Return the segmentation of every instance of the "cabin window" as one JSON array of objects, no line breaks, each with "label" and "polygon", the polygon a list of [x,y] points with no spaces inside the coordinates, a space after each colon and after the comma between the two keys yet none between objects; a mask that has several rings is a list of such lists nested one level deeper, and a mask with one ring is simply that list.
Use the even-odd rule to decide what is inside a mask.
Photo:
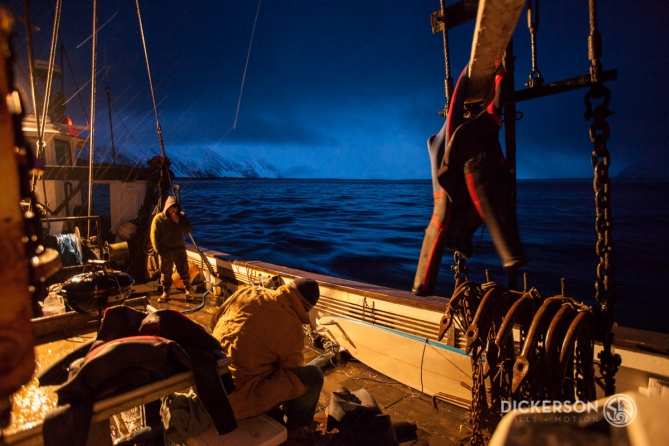
[{"label": "cabin window", "polygon": [[64,165],[71,166],[72,164],[70,148],[70,142],[56,138],[54,141],[55,144],[56,162],[57,165]]}]

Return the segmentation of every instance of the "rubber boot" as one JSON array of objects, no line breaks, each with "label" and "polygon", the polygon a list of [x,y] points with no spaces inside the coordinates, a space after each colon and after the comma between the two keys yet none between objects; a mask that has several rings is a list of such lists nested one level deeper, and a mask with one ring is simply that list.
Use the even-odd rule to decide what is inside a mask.
[{"label": "rubber boot", "polygon": [[160,303],[165,303],[169,301],[170,289],[170,287],[163,287],[163,292],[161,296],[159,297],[157,301]]},{"label": "rubber boot", "polygon": [[193,301],[193,297],[190,291],[190,282],[188,281],[184,281],[184,282],[186,301],[191,302]]}]

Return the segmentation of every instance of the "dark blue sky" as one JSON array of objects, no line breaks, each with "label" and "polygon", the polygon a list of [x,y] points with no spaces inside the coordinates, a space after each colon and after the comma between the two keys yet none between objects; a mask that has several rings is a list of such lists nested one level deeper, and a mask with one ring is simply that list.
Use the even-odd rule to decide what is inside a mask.
[{"label": "dark blue sky", "polygon": [[[439,8],[439,1],[262,0],[235,129],[233,129],[249,43],[258,5],[257,1],[142,1],[141,6],[152,72],[167,154],[197,157],[199,148],[211,148],[225,158],[254,158],[269,161],[287,177],[315,177],[403,179],[430,178],[426,139],[442,126],[444,63],[441,36],[431,34],[429,14]],[[608,84],[613,92],[610,149],[612,156],[612,175],[634,163],[669,177],[666,158],[669,105],[668,67],[669,41],[663,33],[669,25],[669,2],[662,0],[631,1],[598,1],[598,24],[603,37],[603,68],[618,68],[618,80]],[[133,0],[99,0],[99,26],[110,20],[98,33],[98,93],[95,146],[110,144],[105,86],[108,81],[119,117],[114,114],[116,145],[151,156],[159,151],[135,5]],[[525,116],[518,124],[518,178],[591,178],[589,124],[583,117],[585,89],[517,105]],[[589,68],[587,56],[588,17],[586,0],[558,0],[541,3],[538,66],[547,82],[585,74]],[[64,0],[61,34],[80,88],[90,77],[91,40],[82,44],[92,31],[91,2]],[[36,58],[47,59],[53,21],[45,0],[31,0],[32,21],[43,30],[34,34]],[[452,71],[457,74],[468,61],[474,24],[467,24],[450,32]],[[528,31],[524,12],[513,39],[517,55],[516,88],[520,90],[530,71]],[[72,97],[67,110],[80,124],[90,104],[89,85],[82,89],[82,98]],[[25,53],[23,25],[18,24],[17,50]],[[74,82],[66,75],[66,98],[74,95]],[[4,2],[10,9],[22,13],[21,1]]]}]

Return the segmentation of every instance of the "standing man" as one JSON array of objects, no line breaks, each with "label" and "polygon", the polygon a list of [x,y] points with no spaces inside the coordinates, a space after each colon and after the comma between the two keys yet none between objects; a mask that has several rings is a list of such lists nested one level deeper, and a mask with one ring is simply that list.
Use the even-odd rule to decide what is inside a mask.
[{"label": "standing man", "polygon": [[180,211],[173,195],[166,199],[163,211],[155,216],[152,221],[150,236],[153,247],[159,256],[161,276],[161,284],[163,288],[163,292],[157,301],[161,303],[168,302],[172,283],[173,264],[175,264],[179,276],[184,283],[187,302],[193,300],[190,291],[190,278],[184,236],[191,231],[191,225],[184,213]]},{"label": "standing man", "polygon": [[309,444],[309,424],[313,421],[324,379],[322,371],[316,365],[305,365],[303,352],[305,336],[303,324],[310,324],[309,312],[316,304],[319,298],[319,286],[315,280],[300,278],[275,290],[254,286],[241,288],[230,297],[213,316],[211,323],[213,335],[222,345],[225,352],[233,361],[230,367],[236,390],[228,396],[237,419],[249,418],[283,406],[288,434],[289,444]]}]

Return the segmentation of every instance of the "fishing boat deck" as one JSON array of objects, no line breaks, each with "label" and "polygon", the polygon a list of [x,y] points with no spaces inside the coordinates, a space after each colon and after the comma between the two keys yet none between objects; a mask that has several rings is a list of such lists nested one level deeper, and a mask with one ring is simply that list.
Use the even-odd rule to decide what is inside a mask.
[{"label": "fishing boat deck", "polygon": [[[324,370],[325,380],[313,426],[320,435],[316,446],[331,444],[335,433],[326,433],[325,414],[332,392],[344,386],[352,391],[364,388],[373,396],[384,413],[390,415],[393,422],[414,422],[417,427],[417,439],[402,442],[401,445],[447,445],[468,443],[471,433],[470,414],[467,410],[442,401],[437,401],[438,412],[431,397],[382,374],[344,353],[340,356],[335,357]],[[46,324],[37,320],[34,324],[36,340],[37,372],[94,337],[98,324],[98,318],[94,315],[70,314],[60,322],[53,320]],[[39,388],[34,378],[14,399],[14,418],[9,428],[4,431],[20,430],[22,426],[29,426],[43,419],[47,412],[57,405],[53,387]],[[135,284],[126,304],[141,307],[149,305],[157,309],[168,308],[178,310],[194,309],[200,305],[202,293],[196,293],[194,302],[187,302],[183,293],[175,292],[168,303],[158,303],[157,284],[150,282],[146,284]],[[217,307],[208,295],[205,305],[197,311],[188,313],[188,317],[209,330],[209,322]],[[622,332],[624,342],[631,342],[648,350],[666,352],[666,339],[639,339],[629,333]],[[307,337],[304,347],[306,361],[313,361],[325,351],[315,347]],[[123,428],[112,424],[112,433],[116,437],[122,434],[125,429],[132,429],[132,422]],[[485,432],[488,438],[491,433]]]},{"label": "fishing boat deck", "polygon": [[[352,391],[364,388],[373,396],[384,413],[390,415],[393,422],[411,421],[417,425],[417,439],[402,442],[401,445],[446,445],[467,443],[470,435],[469,411],[440,401],[436,412],[431,398],[372,369],[347,355],[343,354],[324,369],[325,380],[313,426],[319,436],[316,445],[326,445],[331,443],[336,433],[326,433],[325,412],[330,400],[331,393],[344,386]],[[36,352],[38,372],[94,337],[98,325],[97,316],[88,316],[82,324],[83,315],[77,315],[78,322],[58,326],[40,327],[41,332],[36,332],[37,340]],[[38,388],[38,380],[34,379],[14,397],[14,414],[12,424],[5,432],[17,431],[38,422],[57,404],[53,387]],[[200,294],[195,294],[195,302],[187,302],[183,293],[173,293],[168,303],[158,303],[155,283],[134,285],[132,294],[126,302],[138,306],[150,305],[157,309],[167,308],[185,310],[198,307]],[[208,329],[210,319],[217,306],[207,305],[187,316]],[[307,338],[304,350],[307,362],[319,357],[325,351],[315,348]],[[112,435],[116,437],[121,435],[124,429],[112,423]]]},{"label": "fishing boat deck", "polygon": [[[438,412],[435,411],[432,400],[429,396],[396,381],[376,371],[354,359],[343,355],[342,360],[331,363],[331,366],[324,369],[325,379],[315,419],[325,421],[325,410],[329,404],[331,393],[342,387],[354,391],[363,388],[369,391],[385,414],[389,414],[393,422],[409,421],[416,422],[418,439],[400,443],[404,446],[413,445],[430,445],[435,446],[468,443],[471,432],[469,421],[469,411],[444,402],[438,402]],[[157,303],[157,295],[151,286],[145,288],[152,306],[159,308],[188,309],[198,305],[186,302],[183,294],[177,294],[166,304]],[[207,328],[216,307],[205,305],[202,309],[188,315],[192,319]],[[325,352],[312,346],[310,340],[306,339],[304,348],[305,360],[309,362]],[[331,435],[325,434],[317,444],[327,445]],[[135,292],[142,288],[136,287]],[[323,431],[324,425],[318,430]]]}]

